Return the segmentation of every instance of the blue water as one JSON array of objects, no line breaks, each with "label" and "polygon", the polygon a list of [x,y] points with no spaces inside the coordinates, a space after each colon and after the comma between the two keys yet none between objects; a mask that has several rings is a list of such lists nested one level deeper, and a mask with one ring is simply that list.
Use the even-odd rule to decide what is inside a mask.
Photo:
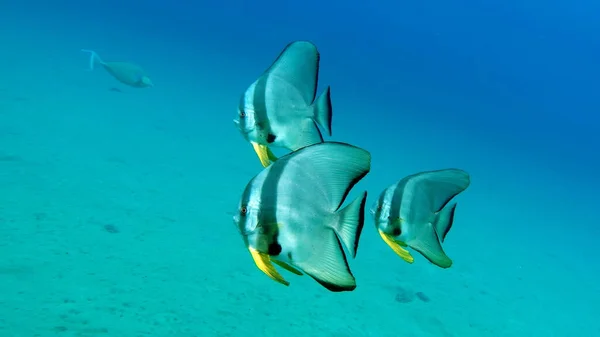
[{"label": "blue water", "polygon": [[[600,38],[600,4],[590,1],[559,2],[525,1],[381,1],[377,2],[263,1],[182,2],[132,1],[19,1],[0,2],[0,337],[326,336],[485,337],[489,336],[600,337],[600,266],[597,252],[600,154]],[[405,176],[420,171],[456,167],[469,171],[473,184],[459,197],[455,223],[443,247],[455,263],[447,271],[436,267],[417,254],[415,264],[404,263],[380,240],[369,217],[364,228],[357,258],[349,262],[359,285],[352,293],[330,293],[308,277],[289,277],[289,288],[273,282],[255,267],[230,217],[247,182],[262,169],[256,156],[232,124],[241,92],[264,71],[287,43],[301,38],[313,41],[321,52],[320,90],[331,84],[334,113],[332,140],[348,142],[372,152],[372,172],[352,190],[349,200],[368,189],[370,203],[382,189]],[[123,86],[101,70],[87,71],[88,55],[79,52],[82,48],[96,50],[103,59],[140,63],[152,78],[155,88],[136,89]]]}]

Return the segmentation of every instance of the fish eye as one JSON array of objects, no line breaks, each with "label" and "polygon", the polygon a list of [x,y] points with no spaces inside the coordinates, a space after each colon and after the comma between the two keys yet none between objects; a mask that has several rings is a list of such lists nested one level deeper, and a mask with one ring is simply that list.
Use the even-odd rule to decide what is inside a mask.
[{"label": "fish eye", "polygon": [[242,208],[241,206],[240,213],[243,217],[244,216],[247,214],[247,209],[244,205]]},{"label": "fish eye", "polygon": [[247,115],[246,114],[244,111],[240,111],[239,114],[240,117],[243,118]]}]

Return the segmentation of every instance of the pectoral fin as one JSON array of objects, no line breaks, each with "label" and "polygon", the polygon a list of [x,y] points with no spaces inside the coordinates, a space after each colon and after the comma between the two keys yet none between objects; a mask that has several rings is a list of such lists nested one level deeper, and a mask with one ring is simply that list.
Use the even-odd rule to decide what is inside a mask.
[{"label": "pectoral fin", "polygon": [[406,245],[396,240],[391,236],[387,234],[380,230],[379,229],[379,233],[385,243],[398,255],[405,261],[412,264],[414,262],[414,258],[410,253],[410,252],[403,248],[401,245]]},{"label": "pectoral fin", "polygon": [[267,167],[278,158],[270,151],[270,150],[267,146],[259,144],[255,142],[251,142],[252,145],[254,150],[259,158],[263,167]]},{"label": "pectoral fin", "polygon": [[267,153],[268,157],[272,163],[278,159],[277,156],[274,155],[270,149],[270,148],[267,147]]},{"label": "pectoral fin", "polygon": [[287,286],[289,285],[289,282],[284,279],[275,268],[271,262],[270,256],[268,254],[262,253],[252,248],[248,248],[256,265],[259,269],[272,279],[278,282]]}]

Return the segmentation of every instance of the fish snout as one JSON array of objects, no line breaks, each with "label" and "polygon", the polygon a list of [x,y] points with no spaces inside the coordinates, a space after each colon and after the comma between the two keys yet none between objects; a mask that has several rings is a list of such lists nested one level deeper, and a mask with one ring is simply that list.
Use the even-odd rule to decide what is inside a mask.
[{"label": "fish snout", "polygon": [[251,137],[252,138],[251,134],[255,131],[256,131],[256,127],[252,124],[245,121],[235,120],[234,121],[235,125],[245,138]]},{"label": "fish snout", "polygon": [[142,84],[147,87],[154,87],[154,85],[152,81],[151,81],[149,77],[145,76],[143,76],[141,80]]}]

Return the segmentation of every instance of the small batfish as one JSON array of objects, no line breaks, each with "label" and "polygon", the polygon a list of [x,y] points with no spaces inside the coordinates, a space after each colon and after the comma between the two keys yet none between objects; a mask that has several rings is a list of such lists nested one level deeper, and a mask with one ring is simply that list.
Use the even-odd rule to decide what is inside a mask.
[{"label": "small batfish", "polygon": [[314,43],[306,41],[296,41],[287,45],[274,62],[245,92],[240,99],[237,117],[233,121],[245,139],[251,143],[263,166],[266,167],[277,158],[268,147],[272,146],[279,147],[294,151],[302,147],[322,142],[323,138],[317,123],[331,135],[332,110],[329,86],[315,101],[318,79],[320,55]]},{"label": "small batfish", "polygon": [[92,51],[93,50],[82,49],[81,52],[86,52],[91,54],[89,66],[92,71],[94,68],[95,64],[99,64],[110,74],[119,81],[124,84],[137,88],[153,87],[153,83],[142,68],[134,64],[126,62],[106,62],[101,59],[96,52]]},{"label": "small batfish", "polygon": [[443,250],[442,244],[453,223],[456,203],[449,205],[450,200],[463,191],[470,185],[470,177],[468,173],[458,169],[446,169],[442,170],[423,172],[408,176],[385,189],[371,208],[370,212],[373,216],[380,235],[385,243],[404,260],[409,263],[414,263],[414,257],[403,247],[410,247],[418,252],[434,264],[442,268],[448,268],[452,265],[452,261]]},{"label": "small batfish", "polygon": [[341,208],[347,195],[355,184],[370,171],[371,156],[368,151],[344,143],[325,142],[305,147],[280,158],[253,178],[246,186],[233,219],[257,267],[272,279],[285,285],[289,285],[272,263],[296,275],[307,274],[327,289],[334,292],[351,291],[356,288],[356,282],[348,264],[344,247],[352,257],[356,256],[359,239],[364,223],[364,211],[367,193],[363,193],[345,207]]}]

